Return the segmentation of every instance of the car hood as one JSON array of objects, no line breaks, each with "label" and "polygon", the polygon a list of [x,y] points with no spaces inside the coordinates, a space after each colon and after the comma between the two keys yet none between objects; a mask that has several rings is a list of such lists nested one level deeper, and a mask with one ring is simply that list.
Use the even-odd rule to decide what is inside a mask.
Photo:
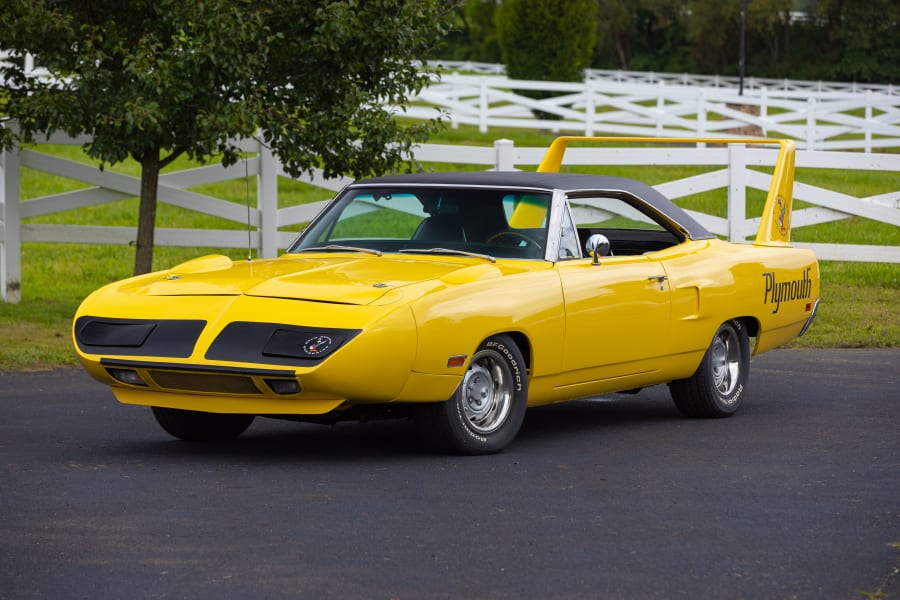
[{"label": "car hood", "polygon": [[[439,284],[459,284],[501,276],[502,272],[496,265],[485,263],[483,259],[436,257],[355,256],[284,257],[276,259],[234,262],[226,257],[216,255],[190,261],[169,270],[134,279],[120,287],[119,292],[155,296],[241,295],[360,305],[370,304],[389,294],[423,282],[435,282]],[[433,289],[434,285],[422,290]]]}]

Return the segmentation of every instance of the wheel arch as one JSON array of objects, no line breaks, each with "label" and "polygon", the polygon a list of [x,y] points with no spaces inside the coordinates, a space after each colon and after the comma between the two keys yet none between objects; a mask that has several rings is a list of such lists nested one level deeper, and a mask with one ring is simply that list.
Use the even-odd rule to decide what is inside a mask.
[{"label": "wheel arch", "polygon": [[756,348],[755,340],[758,339],[761,329],[761,323],[756,317],[750,316],[743,316],[730,319],[738,322],[745,327],[749,338],[754,338],[750,341],[751,346],[750,350],[751,354],[755,354],[755,346]]},{"label": "wheel arch", "polygon": [[754,337],[758,336],[760,329],[760,324],[759,320],[755,317],[751,316],[740,316],[730,320],[732,320],[741,322],[747,329],[749,337]]},{"label": "wheel arch", "polygon": [[499,332],[488,337],[493,337],[497,335],[505,335],[510,337],[517,345],[525,361],[527,371],[530,375],[532,368],[533,354],[530,340],[527,335],[519,331],[508,331],[504,332]]}]

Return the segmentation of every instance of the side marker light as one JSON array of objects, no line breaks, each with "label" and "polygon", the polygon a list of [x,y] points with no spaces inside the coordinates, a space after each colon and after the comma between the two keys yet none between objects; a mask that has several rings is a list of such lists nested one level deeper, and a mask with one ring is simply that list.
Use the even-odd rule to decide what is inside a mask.
[{"label": "side marker light", "polygon": [[448,358],[447,365],[448,368],[456,368],[464,366],[466,362],[467,355],[455,355]]}]

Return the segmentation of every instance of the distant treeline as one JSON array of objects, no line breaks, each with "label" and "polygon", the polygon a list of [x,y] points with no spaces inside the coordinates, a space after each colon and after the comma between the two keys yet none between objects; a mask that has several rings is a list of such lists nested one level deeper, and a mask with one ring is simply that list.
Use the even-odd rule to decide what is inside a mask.
[{"label": "distant treeline", "polygon": [[745,76],[879,83],[900,83],[900,0],[594,0],[571,2],[556,0],[462,0],[455,10],[453,29],[433,58],[502,63],[509,50],[501,40],[510,38],[502,29],[510,20],[503,12],[516,11],[519,23],[532,14],[549,39],[535,41],[532,27],[515,42],[544,53],[554,38],[564,47],[566,32],[553,29],[551,14],[577,10],[581,14],[558,20],[571,23],[571,17],[596,22],[591,68],[729,75],[738,75],[740,66],[741,9],[744,5]]}]

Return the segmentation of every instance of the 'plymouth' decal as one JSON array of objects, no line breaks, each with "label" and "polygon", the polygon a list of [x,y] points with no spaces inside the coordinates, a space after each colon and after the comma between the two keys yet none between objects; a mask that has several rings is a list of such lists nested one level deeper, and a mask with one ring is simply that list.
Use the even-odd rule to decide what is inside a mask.
[{"label": "'plymouth' decal", "polygon": [[779,311],[781,301],[788,301],[800,299],[807,299],[811,297],[812,287],[812,281],[809,276],[811,269],[809,266],[803,273],[802,278],[798,279],[783,281],[779,281],[774,272],[763,273],[765,281],[764,304],[774,303],[776,308],[772,311],[773,315]]}]

